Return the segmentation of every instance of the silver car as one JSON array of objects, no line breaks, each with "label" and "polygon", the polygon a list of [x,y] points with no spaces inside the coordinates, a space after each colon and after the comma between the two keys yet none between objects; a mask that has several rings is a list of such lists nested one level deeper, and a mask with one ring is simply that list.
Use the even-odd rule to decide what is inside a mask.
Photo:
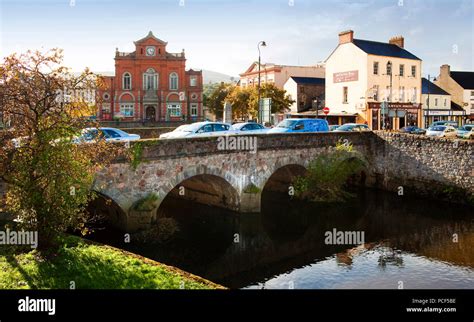
[{"label": "silver car", "polygon": [[197,137],[205,137],[210,136],[221,135],[225,134],[229,131],[231,126],[229,124],[218,122],[197,122],[192,124],[180,126],[174,130],[160,135],[160,139],[188,138]]},{"label": "silver car", "polygon": [[102,127],[100,128],[87,128],[83,130],[81,136],[72,140],[76,143],[88,143],[93,142],[97,140],[104,139],[108,142],[126,142],[135,141],[140,139],[140,135],[134,134],[130,134],[122,130],[116,128]]},{"label": "silver car", "polygon": [[261,124],[253,122],[245,122],[243,123],[236,123],[232,125],[230,129],[229,134],[262,134],[267,133],[269,129],[265,127]]}]

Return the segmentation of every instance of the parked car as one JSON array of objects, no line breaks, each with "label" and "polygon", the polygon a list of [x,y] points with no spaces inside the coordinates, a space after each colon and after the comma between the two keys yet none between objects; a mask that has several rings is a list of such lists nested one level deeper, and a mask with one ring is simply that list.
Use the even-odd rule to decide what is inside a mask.
[{"label": "parked car", "polygon": [[135,141],[140,139],[140,135],[134,134],[130,134],[122,130],[116,128],[103,127],[99,128],[87,128],[82,130],[82,134],[78,137],[73,139],[73,142],[78,143],[88,143],[97,140],[105,139],[108,142],[124,142]]},{"label": "parked car", "polygon": [[449,121],[443,120],[445,121],[436,121],[432,123],[429,127],[440,126],[451,126],[455,128],[458,128],[458,123],[455,121]]},{"label": "parked car", "polygon": [[329,127],[329,131],[333,131],[340,127],[342,125],[330,125]]},{"label": "parked car", "polygon": [[270,129],[268,129],[261,124],[253,122],[246,122],[244,123],[236,123],[232,125],[229,131],[230,134],[261,134],[265,133]]},{"label": "parked car", "polygon": [[456,136],[460,138],[463,138],[470,139],[474,138],[474,124],[467,124],[457,129],[457,133]]},{"label": "parked car", "polygon": [[425,134],[426,132],[426,130],[418,127],[416,126],[408,126],[401,128],[399,131],[403,133],[414,134]]},{"label": "parked car", "polygon": [[362,132],[371,131],[371,130],[368,125],[364,124],[351,123],[347,123],[343,125],[334,130],[336,132]]},{"label": "parked car", "polygon": [[218,135],[224,134],[225,132],[230,130],[230,125],[225,123],[217,122],[210,122],[207,121],[203,122],[198,122],[186,125],[180,126],[174,130],[160,135],[160,139],[186,138],[197,137],[202,137]]},{"label": "parked car", "polygon": [[275,128],[269,129],[267,133],[288,133],[311,132],[329,132],[329,126],[326,120],[322,119],[302,118],[289,118],[280,122]]},{"label": "parked car", "polygon": [[445,137],[455,137],[456,135],[456,130],[454,127],[441,125],[442,126],[435,126],[431,127],[426,131],[426,135],[428,136]]}]

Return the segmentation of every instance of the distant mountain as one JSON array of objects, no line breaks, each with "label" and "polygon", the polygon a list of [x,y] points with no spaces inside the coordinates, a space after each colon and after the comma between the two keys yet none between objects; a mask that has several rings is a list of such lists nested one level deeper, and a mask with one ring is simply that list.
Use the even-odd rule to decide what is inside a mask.
[{"label": "distant mountain", "polygon": [[[239,78],[238,76],[232,76],[217,72],[208,70],[202,70],[203,74],[203,80],[204,84],[209,84],[225,82],[228,83],[232,82],[236,82],[240,79]],[[105,76],[114,76],[114,72],[112,71],[103,71],[101,72],[99,71],[94,73],[99,74]],[[195,70],[201,70],[197,68],[196,69],[192,68]],[[81,73],[73,73],[78,75]]]},{"label": "distant mountain", "polygon": [[239,78],[238,76],[232,76],[217,72],[208,70],[202,70],[203,74],[203,80],[204,84],[215,83],[225,82],[227,83],[232,82],[236,82],[240,79]]}]

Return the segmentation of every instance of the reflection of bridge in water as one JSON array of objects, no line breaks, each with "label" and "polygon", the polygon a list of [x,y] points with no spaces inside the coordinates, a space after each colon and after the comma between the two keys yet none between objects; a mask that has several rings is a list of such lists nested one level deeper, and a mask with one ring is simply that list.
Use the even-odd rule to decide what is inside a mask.
[{"label": "reflection of bridge in water", "polygon": [[[131,250],[144,255],[179,267],[231,287],[242,287],[291,270],[335,256],[337,264],[351,266],[353,258],[362,252],[383,244],[394,248],[458,265],[474,267],[474,251],[466,241],[474,237],[474,225],[465,218],[455,216],[460,214],[469,215],[466,208],[453,208],[439,212],[444,205],[426,201],[404,199],[402,203],[399,196],[365,190],[360,197],[347,204],[318,205],[291,201],[284,195],[268,194],[264,192],[261,214],[234,214],[210,208],[198,210],[196,204],[171,199],[163,206],[168,215],[176,219],[182,230],[176,240],[164,245],[131,245]],[[363,246],[351,245],[325,245],[325,232],[334,229],[341,231],[364,231],[366,242]],[[379,265],[399,265],[400,258],[394,250],[381,256]],[[455,232],[463,242],[454,244],[451,237]],[[239,242],[234,241],[237,233]]]}]

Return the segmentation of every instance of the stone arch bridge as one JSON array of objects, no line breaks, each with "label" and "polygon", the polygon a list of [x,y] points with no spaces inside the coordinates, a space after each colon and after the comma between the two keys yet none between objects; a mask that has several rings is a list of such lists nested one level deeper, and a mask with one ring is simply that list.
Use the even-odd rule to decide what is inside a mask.
[{"label": "stone arch bridge", "polygon": [[[140,144],[143,148],[136,169],[124,160],[119,160],[97,173],[94,189],[117,204],[119,209],[115,214],[113,220],[117,226],[128,231],[134,231],[146,228],[154,221],[160,204],[168,195],[175,196],[214,206],[222,207],[241,212],[259,212],[261,195],[263,189],[286,190],[291,179],[303,172],[313,158],[334,146],[340,140],[351,143],[355,149],[362,153],[368,162],[367,184],[394,190],[401,185],[423,189],[423,183],[431,184],[435,181],[457,186],[473,192],[472,161],[473,142],[460,142],[455,146],[448,140],[436,142],[431,139],[391,133],[331,133],[321,133],[272,134],[249,136],[256,140],[256,152],[242,149],[221,149],[217,137],[168,140],[144,140],[133,144]],[[152,193],[158,196],[157,208],[147,212],[134,211],[134,204]],[[466,160],[466,166],[453,168],[453,150],[458,150],[456,155]],[[433,145],[438,145],[436,149],[437,153],[433,162]]]}]

